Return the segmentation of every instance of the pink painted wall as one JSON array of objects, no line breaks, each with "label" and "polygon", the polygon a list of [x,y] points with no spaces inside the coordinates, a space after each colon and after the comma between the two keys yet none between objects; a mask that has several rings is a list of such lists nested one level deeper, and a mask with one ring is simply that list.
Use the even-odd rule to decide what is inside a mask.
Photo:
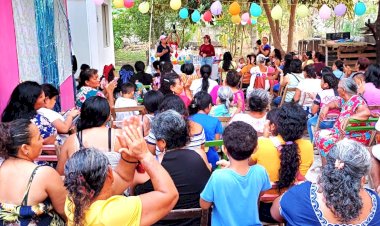
[{"label": "pink painted wall", "polygon": [[16,40],[14,28],[13,13],[12,4],[12,0],[1,0],[0,15],[0,79],[0,114],[3,111],[14,88],[19,82],[19,77],[18,64],[16,44]]},{"label": "pink painted wall", "polygon": [[74,97],[73,82],[73,78],[74,77],[70,76],[61,84],[60,89],[61,107],[63,112],[74,107]]}]

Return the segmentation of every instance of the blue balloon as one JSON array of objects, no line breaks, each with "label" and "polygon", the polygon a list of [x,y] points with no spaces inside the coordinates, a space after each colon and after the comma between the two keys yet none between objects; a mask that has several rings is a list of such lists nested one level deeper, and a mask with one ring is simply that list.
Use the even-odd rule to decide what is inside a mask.
[{"label": "blue balloon", "polygon": [[184,19],[188,18],[189,15],[188,10],[187,8],[182,8],[179,12],[179,17],[182,19]]},{"label": "blue balloon", "polygon": [[357,2],[355,5],[354,11],[357,16],[361,16],[365,14],[366,10],[366,7],[364,3],[362,2]]},{"label": "blue balloon", "polygon": [[257,20],[255,19],[251,19],[251,24],[253,25],[257,24]]},{"label": "blue balloon", "polygon": [[198,10],[194,10],[194,11],[191,16],[192,21],[195,23],[199,21],[201,17],[200,12]]},{"label": "blue balloon", "polygon": [[251,16],[258,17],[260,16],[262,12],[262,8],[256,3],[252,3],[250,7],[250,12]]}]

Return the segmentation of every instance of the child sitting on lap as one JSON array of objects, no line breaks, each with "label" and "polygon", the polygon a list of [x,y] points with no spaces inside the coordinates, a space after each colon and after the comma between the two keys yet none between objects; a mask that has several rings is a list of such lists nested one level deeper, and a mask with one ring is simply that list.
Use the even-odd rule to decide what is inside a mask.
[{"label": "child sitting on lap", "polygon": [[223,134],[224,145],[223,152],[227,154],[230,162],[223,161],[228,168],[214,171],[200,196],[200,205],[202,209],[207,209],[214,205],[211,221],[212,225],[261,225],[258,209],[258,200],[263,192],[271,188],[271,186],[268,175],[265,169],[261,165],[248,166],[248,160],[258,145],[257,134],[253,127],[246,123],[238,121],[234,122],[227,126]]},{"label": "child sitting on lap", "polygon": [[[134,84],[130,83],[126,83],[121,86],[121,96],[117,98],[116,102],[115,103],[115,108],[132,107],[137,106],[137,102],[134,98],[135,88],[136,88]],[[134,115],[138,115],[138,111],[134,111],[136,112],[116,112],[116,121],[121,121],[124,119]]]}]

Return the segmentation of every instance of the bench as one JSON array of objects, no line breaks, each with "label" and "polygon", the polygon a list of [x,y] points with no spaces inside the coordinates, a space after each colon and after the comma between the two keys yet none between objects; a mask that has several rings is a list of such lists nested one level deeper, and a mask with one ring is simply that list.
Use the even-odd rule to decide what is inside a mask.
[{"label": "bench", "polygon": [[209,210],[205,210],[201,208],[191,208],[189,209],[179,209],[171,210],[168,215],[167,215],[162,219],[160,220],[177,220],[182,219],[201,218],[200,226],[207,226],[208,224],[208,222]]}]

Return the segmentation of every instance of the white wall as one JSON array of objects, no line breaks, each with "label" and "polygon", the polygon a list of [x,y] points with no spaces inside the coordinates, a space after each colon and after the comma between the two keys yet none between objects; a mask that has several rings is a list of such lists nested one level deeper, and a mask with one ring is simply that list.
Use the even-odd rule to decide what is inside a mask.
[{"label": "white wall", "polygon": [[[113,31],[112,26],[112,7],[111,0],[105,0],[105,2],[108,6],[110,43],[108,47],[105,47],[103,41],[103,27],[101,6],[96,6],[92,0],[68,0],[67,4],[68,6],[68,13],[70,25],[73,47],[73,51],[77,58],[78,64],[78,69],[82,63],[89,64],[91,67],[99,70],[99,75],[101,75],[105,64],[115,64]],[[79,74],[79,69],[76,75],[77,77]]]}]

